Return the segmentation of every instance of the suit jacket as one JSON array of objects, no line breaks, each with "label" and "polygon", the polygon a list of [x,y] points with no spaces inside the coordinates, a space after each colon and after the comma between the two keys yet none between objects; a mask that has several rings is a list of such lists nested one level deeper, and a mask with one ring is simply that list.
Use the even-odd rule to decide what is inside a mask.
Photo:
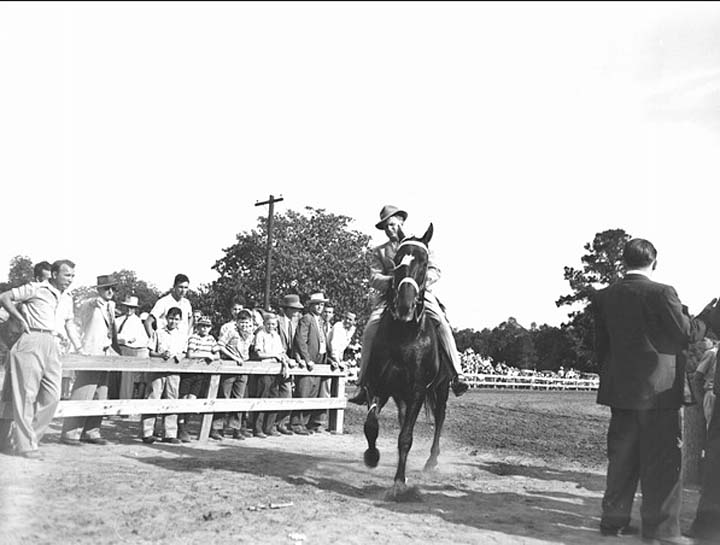
[{"label": "suit jacket", "polygon": [[[281,314],[278,318],[278,331],[284,348],[288,357],[294,358],[295,353],[294,346],[294,339],[296,331],[296,324],[292,324],[292,321],[287,317]],[[290,326],[290,333],[288,336],[288,323]]]},{"label": "suit jacket", "polygon": [[325,363],[325,359],[327,352],[327,340],[326,343],[326,354],[319,354],[322,333],[318,327],[317,321],[312,313],[307,313],[299,320],[296,335],[295,333],[294,345],[296,353],[305,361],[311,361],[318,364]]},{"label": "suit jacket", "polygon": [[620,409],[674,409],[691,401],[685,371],[686,359],[685,350],[690,342],[696,342],[705,336],[706,326],[702,320],[690,317],[686,308],[681,303],[673,287],[655,282],[641,274],[630,274],[621,280],[595,293],[592,302],[595,325],[596,351],[600,368],[600,382],[597,403]]}]

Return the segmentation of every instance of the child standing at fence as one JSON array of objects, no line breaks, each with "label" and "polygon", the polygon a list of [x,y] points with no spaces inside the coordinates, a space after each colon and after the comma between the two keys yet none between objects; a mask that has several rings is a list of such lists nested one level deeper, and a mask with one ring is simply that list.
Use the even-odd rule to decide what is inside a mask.
[{"label": "child standing at fence", "polygon": [[[280,374],[276,376],[270,375],[253,375],[253,397],[264,398],[277,397],[277,388],[272,388],[276,383],[284,381],[289,377],[290,360],[286,354],[278,330],[278,316],[271,313],[266,313],[263,318],[263,327],[255,335],[255,355],[258,359],[269,362],[274,361],[281,363]],[[277,436],[282,435],[274,428],[276,412],[255,412],[251,417],[253,424],[253,437],[264,438],[268,435]]]},{"label": "child standing at fence", "polygon": [[[187,358],[199,361],[203,361],[208,364],[219,358],[220,347],[210,332],[212,321],[207,316],[201,316],[196,323],[196,332],[191,335],[188,340]],[[179,391],[180,399],[196,399],[201,396],[206,395],[208,386],[208,375],[200,373],[198,374],[185,374],[181,376]],[[190,436],[187,431],[186,426],[189,415],[181,414],[178,419],[178,440],[186,443],[191,441]]]},{"label": "child standing at fence", "polygon": [[[158,329],[154,334],[150,344],[150,357],[159,357],[169,363],[178,363],[183,356],[187,345],[187,337],[178,329],[182,319],[182,311],[177,307],[173,307],[167,310],[165,327]],[[166,372],[147,373],[146,399],[177,399],[179,394],[180,375]],[[163,423],[163,442],[174,444],[181,443],[177,436],[177,414],[164,416]],[[154,442],[156,438],[153,433],[156,419],[156,415],[142,415],[142,441],[149,444]]]}]

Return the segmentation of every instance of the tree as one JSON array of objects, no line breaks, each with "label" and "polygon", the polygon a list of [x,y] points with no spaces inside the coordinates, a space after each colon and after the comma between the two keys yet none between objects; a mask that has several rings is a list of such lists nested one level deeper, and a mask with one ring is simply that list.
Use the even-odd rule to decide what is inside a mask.
[{"label": "tree", "polygon": [[[134,296],[138,298],[138,313],[150,311],[160,295],[159,291],[155,286],[137,278],[136,272],[131,270],[124,269],[111,273],[118,281],[115,291],[114,300],[118,305],[124,301],[130,296]],[[96,289],[92,286],[79,286],[71,290],[76,309],[88,298],[96,294]]]},{"label": "tree", "polygon": [[591,295],[599,286],[606,286],[618,279],[624,270],[622,258],[624,246],[632,238],[622,229],[611,229],[596,234],[592,243],[585,243],[584,248],[588,253],[580,258],[583,264],[582,271],[565,265],[564,270],[564,279],[568,281],[573,294],[561,296],[556,302],[557,307],[578,302],[588,302]]},{"label": "tree", "polygon": [[488,356],[497,362],[503,362],[508,365],[524,369],[534,369],[537,361],[535,350],[530,332],[519,324],[515,318],[511,317],[492,330],[488,340]]},{"label": "tree", "polygon": [[569,321],[561,325],[574,353],[575,368],[588,371],[596,370],[597,365],[594,360],[593,339],[594,322],[588,305],[593,292],[618,280],[624,271],[622,255],[625,245],[632,237],[622,229],[611,229],[596,234],[592,242],[585,244],[584,248],[588,253],[580,257],[583,264],[582,270],[564,266],[564,278],[569,282],[572,293],[561,297],[555,302],[558,307],[579,303],[584,305],[579,309],[568,313]]},{"label": "tree", "polygon": [[[274,217],[271,298],[271,305],[276,304],[284,294],[298,294],[303,298],[322,290],[335,307],[338,315],[347,310],[358,312],[360,322],[367,316],[369,309],[368,299],[370,255],[369,236],[349,228],[351,218],[306,206],[305,214],[290,210]],[[205,296],[211,309],[225,319],[229,317],[229,309],[235,296],[243,296],[246,300],[262,301],[265,287],[267,219],[259,216],[257,228],[237,235],[237,243],[224,249],[225,255],[212,266],[221,275],[209,288]]]},{"label": "tree", "polygon": [[8,282],[11,287],[17,287],[34,280],[33,271],[33,262],[28,256],[17,255],[11,259],[8,276]]},{"label": "tree", "polygon": [[555,327],[544,324],[532,331],[533,344],[537,355],[537,369],[557,371],[560,367],[569,368],[577,368],[577,360],[574,340],[571,337],[567,328],[563,328]]},{"label": "tree", "polygon": [[477,354],[484,357],[489,357],[489,351],[491,332],[488,328],[485,328],[480,332],[467,328],[460,330],[455,330],[453,331],[458,351],[461,353],[470,348]]}]

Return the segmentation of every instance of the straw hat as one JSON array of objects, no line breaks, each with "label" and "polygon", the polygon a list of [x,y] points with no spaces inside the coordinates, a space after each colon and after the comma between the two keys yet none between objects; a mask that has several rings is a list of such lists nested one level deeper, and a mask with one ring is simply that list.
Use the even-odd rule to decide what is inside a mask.
[{"label": "straw hat", "polygon": [[129,307],[135,307],[135,308],[139,307],[139,301],[137,297],[135,296],[128,296],[125,301],[124,301],[120,304]]},{"label": "straw hat", "polygon": [[323,293],[321,292],[316,292],[318,293],[313,293],[310,297],[308,304],[319,303],[324,303],[329,302],[329,300],[325,298]]}]

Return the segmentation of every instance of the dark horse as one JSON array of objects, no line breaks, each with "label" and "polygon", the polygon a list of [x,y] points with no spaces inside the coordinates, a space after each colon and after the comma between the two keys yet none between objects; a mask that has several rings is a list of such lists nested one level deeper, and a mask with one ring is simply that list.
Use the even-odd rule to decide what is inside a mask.
[{"label": "dark horse", "polygon": [[429,258],[428,244],[433,235],[433,227],[431,223],[423,237],[405,237],[400,233],[401,241],[394,259],[393,281],[385,296],[386,305],[379,323],[366,372],[366,390],[369,409],[364,427],[368,448],[363,455],[367,466],[376,468],[380,456],[376,443],[379,429],[378,415],[391,396],[396,403],[401,430],[398,439],[398,464],[393,486],[386,496],[392,500],[408,499],[415,491],[406,487],[406,460],[413,441],[413,429],[424,402],[435,417],[434,436],[430,456],[425,465],[425,471],[436,468],[439,451],[439,440],[444,422],[449,389],[448,366],[439,359],[445,356],[440,348],[435,325],[427,315],[424,306],[425,287]]}]

